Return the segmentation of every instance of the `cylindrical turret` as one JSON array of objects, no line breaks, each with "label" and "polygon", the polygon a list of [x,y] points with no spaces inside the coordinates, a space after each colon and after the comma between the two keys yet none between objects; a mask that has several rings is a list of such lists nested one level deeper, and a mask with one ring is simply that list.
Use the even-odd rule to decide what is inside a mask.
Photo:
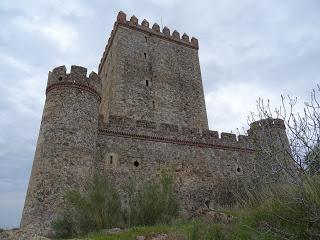
[{"label": "cylindrical turret", "polygon": [[65,191],[71,188],[82,189],[93,172],[98,129],[99,105],[100,104],[101,82],[99,76],[93,72],[87,77],[87,69],[82,67],[76,66],[71,66],[71,72],[67,74],[65,66],[54,68],[49,74],[46,92],[46,99],[41,124],[30,180],[21,222],[21,228],[28,229],[43,235],[49,235],[52,220],[54,219],[61,208]]},{"label": "cylindrical turret", "polygon": [[256,159],[255,166],[256,172],[262,182],[270,182],[287,181],[292,179],[295,175],[294,161],[293,160],[284,122],[282,119],[265,119],[251,123],[250,128],[248,132],[249,137],[253,140],[255,146],[256,152]]}]

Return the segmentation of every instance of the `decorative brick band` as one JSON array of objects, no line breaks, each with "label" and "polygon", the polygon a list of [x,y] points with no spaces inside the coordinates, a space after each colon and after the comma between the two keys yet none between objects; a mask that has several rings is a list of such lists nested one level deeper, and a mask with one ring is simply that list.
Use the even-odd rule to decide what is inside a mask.
[{"label": "decorative brick band", "polygon": [[237,151],[253,153],[256,150],[249,148],[237,147],[218,144],[202,143],[204,142],[189,141],[160,137],[143,135],[135,134],[130,133],[113,131],[104,129],[100,129],[100,132],[106,135],[119,137],[136,139],[145,141],[149,141],[167,143],[175,144],[180,145],[194,146],[204,148],[209,148],[226,150]]},{"label": "decorative brick band", "polygon": [[101,102],[101,97],[99,93],[95,90],[92,88],[88,86],[83,85],[75,82],[76,83],[70,82],[60,82],[62,83],[57,83],[53,84],[48,87],[47,86],[46,92],[46,96],[51,90],[55,89],[64,88],[75,88],[86,91],[90,93],[96,97],[99,102]]}]

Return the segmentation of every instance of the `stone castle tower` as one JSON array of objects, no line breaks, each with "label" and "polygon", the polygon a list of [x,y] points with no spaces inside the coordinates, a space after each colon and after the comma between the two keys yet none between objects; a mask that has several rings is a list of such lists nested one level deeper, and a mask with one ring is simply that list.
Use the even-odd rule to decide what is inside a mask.
[{"label": "stone castle tower", "polygon": [[284,123],[278,119],[255,122],[249,130],[249,136],[236,135],[209,130],[208,126],[198,53],[198,40],[175,31],[171,34],[169,28],[165,27],[161,30],[156,22],[150,29],[148,21],[144,20],[139,25],[137,17],[132,16],[128,22],[125,13],[119,12],[99,66],[99,74],[92,72],[87,78],[87,69],[73,65],[69,74],[64,66],[55,68],[49,73],[44,110],[27,194],[20,227],[46,235],[50,233],[50,224],[61,208],[63,193],[69,188],[83,189],[90,177],[96,172],[108,176],[116,186],[122,186],[131,177],[143,181],[154,176],[163,168],[170,168],[175,175],[177,190],[185,211],[191,212],[204,204],[212,206],[223,204],[232,189],[232,183],[243,181],[250,184],[280,177],[273,170],[277,162],[267,162],[269,169],[261,168],[267,163],[256,154],[265,141],[266,136],[262,130],[266,129],[274,135],[280,134],[288,149]]}]

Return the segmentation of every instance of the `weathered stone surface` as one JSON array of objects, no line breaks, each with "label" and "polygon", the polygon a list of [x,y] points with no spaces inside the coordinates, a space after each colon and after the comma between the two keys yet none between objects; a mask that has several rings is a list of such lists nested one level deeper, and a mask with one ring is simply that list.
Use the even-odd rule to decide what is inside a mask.
[{"label": "weathered stone surface", "polygon": [[103,232],[107,234],[117,234],[123,232],[123,230],[119,228],[112,228],[110,229],[105,229],[101,232]]},{"label": "weathered stone surface", "polygon": [[[118,16],[99,66],[99,76],[93,72],[87,78],[87,69],[73,65],[69,74],[63,65],[49,73],[47,88],[47,94],[32,171],[21,223],[21,228],[43,235],[52,235],[50,224],[58,215],[63,205],[63,195],[66,190],[73,188],[82,190],[95,171],[107,176],[119,190],[128,183],[129,178],[135,178],[139,184],[158,175],[161,170],[170,171],[175,179],[175,189],[182,203],[182,212],[193,215],[199,208],[214,208],[234,204],[234,193],[240,184],[264,184],[264,182],[279,181],[281,174],[277,169],[289,147],[283,122],[277,119],[265,120],[253,123],[249,130],[249,136],[238,136],[228,133],[220,133],[208,129],[208,124],[204,98],[198,53],[198,40],[194,38],[189,41],[188,35],[184,34],[181,40],[178,32],[174,31],[171,37],[168,27],[161,33],[158,24],[151,29],[145,19],[140,26],[135,16],[128,22],[125,13],[120,12]],[[271,152],[276,150],[276,161],[259,157],[262,148]],[[121,193],[125,205],[125,193]],[[271,141],[271,149],[267,143]]]},{"label": "weathered stone surface", "polygon": [[54,70],[49,76],[47,91],[47,96],[44,108],[34,161],[22,218],[21,223],[22,228],[44,235],[51,235],[50,226],[52,221],[57,215],[61,208],[65,191],[71,188],[82,189],[94,171],[94,161],[96,150],[96,143],[98,132],[98,109],[100,101],[99,95],[101,88],[100,80],[96,78],[92,79],[86,77],[86,69],[74,66],[71,70],[71,74],[59,74]]},{"label": "weathered stone surface", "polygon": [[144,236],[138,236],[137,235],[136,240],[145,240],[147,238]]},{"label": "weathered stone surface", "polygon": [[48,238],[31,233],[27,231],[21,230],[5,230],[1,232],[0,233],[0,240],[49,240],[49,238]]}]

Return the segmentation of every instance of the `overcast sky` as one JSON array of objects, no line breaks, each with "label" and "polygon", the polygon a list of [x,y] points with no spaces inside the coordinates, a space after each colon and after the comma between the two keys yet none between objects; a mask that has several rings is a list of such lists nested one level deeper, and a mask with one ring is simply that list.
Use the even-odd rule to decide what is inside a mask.
[{"label": "overcast sky", "polygon": [[184,32],[199,39],[199,53],[210,129],[229,132],[246,125],[246,117],[250,111],[255,109],[255,102],[258,97],[271,100],[274,105],[280,104],[280,94],[296,96],[303,102],[308,99],[309,92],[320,80],[320,0],[200,0],[194,1],[180,0],[136,0],[132,1],[82,0],[24,0],[0,0],[0,150],[0,227],[13,227],[19,224],[30,174],[45,96],[45,89],[48,71],[56,66],[65,65],[69,68],[73,64],[87,67],[89,71],[96,70],[119,9],[125,11],[129,19],[132,14],[137,16],[140,22],[145,18],[152,24],[157,21],[160,26],[168,26],[172,31],[176,29],[182,34]]}]

